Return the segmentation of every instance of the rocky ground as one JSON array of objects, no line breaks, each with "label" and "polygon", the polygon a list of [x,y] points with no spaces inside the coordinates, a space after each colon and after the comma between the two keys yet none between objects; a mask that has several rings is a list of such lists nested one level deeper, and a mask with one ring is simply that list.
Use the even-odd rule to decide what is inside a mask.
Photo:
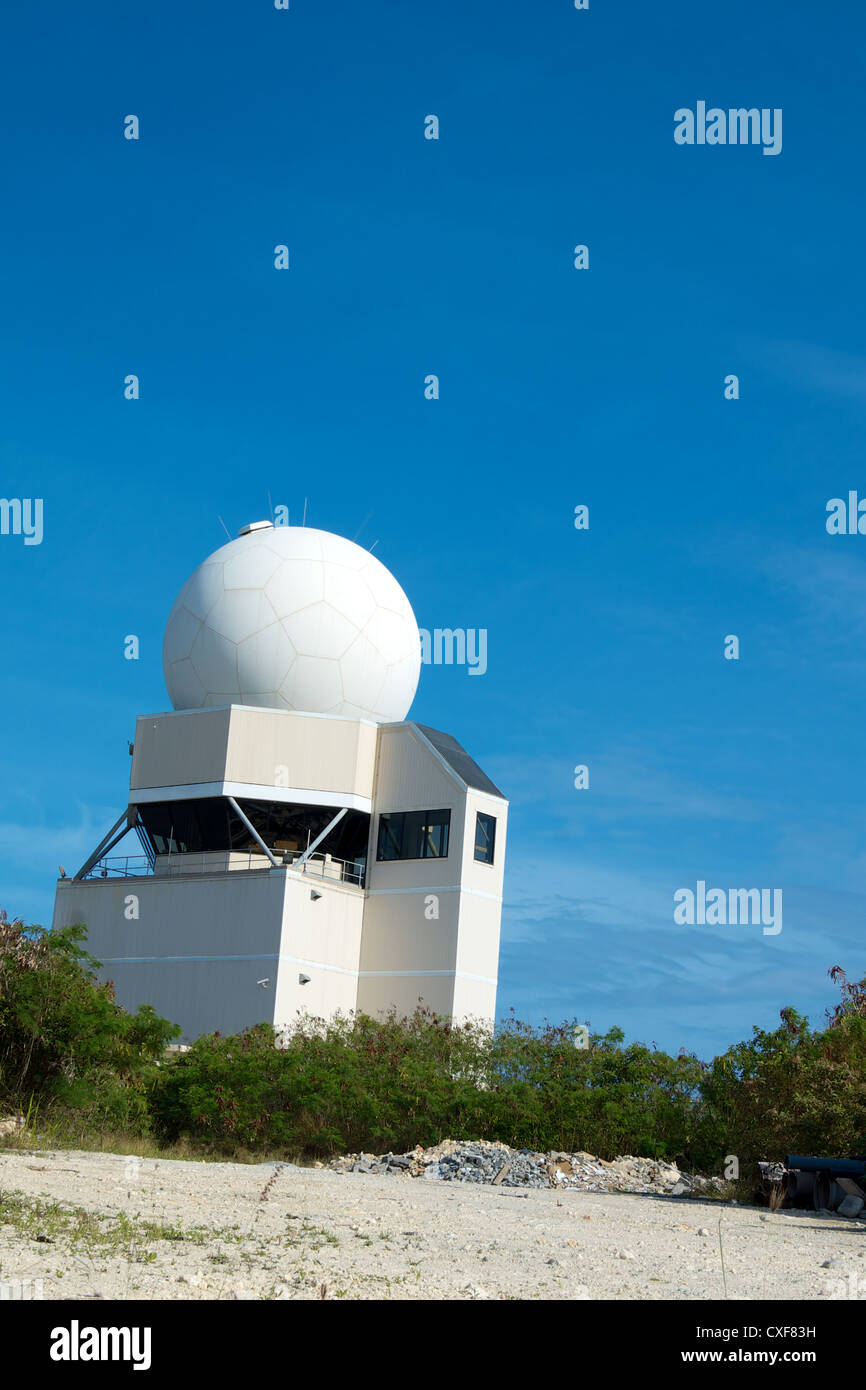
[{"label": "rocky ground", "polygon": [[393,1173],[444,1181],[462,1181],[514,1187],[577,1189],[584,1191],[650,1193],[677,1196],[724,1191],[725,1183],[720,1179],[682,1173],[675,1164],[628,1156],[609,1162],[582,1151],[574,1153],[554,1152],[544,1154],[526,1150],[516,1150],[496,1142],[447,1140],[427,1150],[421,1147],[400,1155],[349,1154],[333,1160],[328,1167],[337,1172]]},{"label": "rocky ground", "polygon": [[[129,1158],[91,1153],[0,1149],[0,1297],[40,1294],[46,1299],[621,1299],[798,1299],[866,1297],[866,1223],[827,1215],[734,1206],[697,1195],[666,1196],[684,1180],[670,1168],[628,1158],[608,1165],[585,1155],[515,1155],[499,1146],[455,1144],[384,1160],[357,1155],[337,1163],[356,1171]],[[387,1164],[383,1171],[363,1171],[369,1162]]]}]

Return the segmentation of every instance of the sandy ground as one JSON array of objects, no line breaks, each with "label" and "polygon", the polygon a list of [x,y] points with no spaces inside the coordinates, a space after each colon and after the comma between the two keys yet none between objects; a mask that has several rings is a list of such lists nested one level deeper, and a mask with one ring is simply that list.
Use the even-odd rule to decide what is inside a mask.
[{"label": "sandy ground", "polygon": [[806,1212],[778,1212],[691,1199],[549,1190],[520,1191],[471,1184],[268,1165],[142,1160],[105,1154],[0,1150],[0,1297],[11,1297],[17,1281],[40,1280],[44,1299],[508,1299],[819,1299],[866,1296],[866,1223]]}]

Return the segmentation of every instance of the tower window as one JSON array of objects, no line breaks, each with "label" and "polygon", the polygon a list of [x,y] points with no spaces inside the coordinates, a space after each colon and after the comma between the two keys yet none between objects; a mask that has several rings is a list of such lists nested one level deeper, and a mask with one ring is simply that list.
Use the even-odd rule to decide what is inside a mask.
[{"label": "tower window", "polygon": [[476,861],[492,864],[494,859],[496,821],[494,817],[478,812],[476,820],[476,827],[474,857]]},{"label": "tower window", "polygon": [[380,815],[377,854],[377,861],[388,861],[447,857],[450,826],[450,809],[389,813]]}]

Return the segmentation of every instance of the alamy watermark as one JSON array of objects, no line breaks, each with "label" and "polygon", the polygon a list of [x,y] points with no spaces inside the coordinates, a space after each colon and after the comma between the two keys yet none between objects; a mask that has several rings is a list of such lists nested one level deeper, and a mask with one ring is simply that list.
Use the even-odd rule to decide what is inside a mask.
[{"label": "alamy watermark", "polygon": [[41,545],[43,538],[43,499],[39,498],[34,499],[0,498],[0,535],[24,535],[24,545]]},{"label": "alamy watermark", "polygon": [[0,1301],[40,1301],[44,1298],[42,1278],[29,1278],[0,1281]]},{"label": "alamy watermark", "polygon": [[695,891],[682,887],[674,892],[674,921],[681,925],[762,925],[763,935],[778,935],[782,929],[782,889],[707,889],[706,881],[698,880]]},{"label": "alamy watermark", "polygon": [[72,1319],[69,1326],[60,1325],[52,1329],[49,1356],[55,1362],[84,1361],[130,1362],[134,1371],[150,1369],[151,1363],[152,1333],[151,1327],[129,1326],[81,1326],[79,1319]]},{"label": "alamy watermark", "polygon": [[847,1299],[861,1301],[866,1300],[866,1276],[851,1268],[845,1276],[826,1280],[824,1286],[825,1295],[834,1300]]},{"label": "alamy watermark", "polygon": [[857,490],[849,490],[847,500],[842,498],[830,498],[826,504],[827,517],[825,524],[827,533],[831,535],[849,535],[866,534],[866,499],[859,499]]},{"label": "alamy watermark", "polygon": [[423,664],[450,664],[467,666],[469,675],[483,676],[487,669],[487,629],[434,629],[432,633],[428,630],[419,627],[421,646],[421,659]]},{"label": "alamy watermark", "polygon": [[727,110],[714,107],[708,109],[706,101],[698,100],[694,112],[689,108],[678,108],[674,114],[675,127],[673,140],[680,145],[762,145],[763,155],[778,155],[782,150],[782,109],[756,108],[732,108]]}]

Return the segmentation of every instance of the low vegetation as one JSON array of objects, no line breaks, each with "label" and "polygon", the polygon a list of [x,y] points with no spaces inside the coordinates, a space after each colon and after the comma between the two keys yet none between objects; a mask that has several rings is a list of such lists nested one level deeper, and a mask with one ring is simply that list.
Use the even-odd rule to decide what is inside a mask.
[{"label": "low vegetation", "polygon": [[737,1155],[743,1172],[759,1158],[780,1159],[789,1151],[851,1156],[866,1153],[866,981],[851,983],[837,966],[832,972],[841,1000],[819,1029],[791,1009],[782,1009],[780,1026],[736,1045],[708,1064],[685,1052],[675,1056],[626,1040],[619,1029],[591,1037],[587,1050],[574,1047],[572,1024],[531,1026],[511,1018],[493,1032],[474,1024],[455,1026],[420,1006],[412,1017],[303,1019],[279,1047],[273,1028],[263,1024],[232,1037],[203,1036],[186,1052],[167,1059],[166,1046],[181,1031],[145,1005],[132,1015],[117,1006],[111,986],[97,981],[83,926],[50,932],[0,918],[0,1113],[24,1115],[24,1138],[9,1135],[4,1142],[24,1142],[34,1131],[42,1144],[100,1147],[129,1153],[310,1161],[346,1151],[401,1151],[451,1138],[485,1138],[532,1150],[586,1150],[609,1159],[621,1153],[671,1159],[701,1171],[723,1171],[726,1155]]},{"label": "low vegetation", "polygon": [[63,1115],[92,1134],[113,1130],[145,1134],[149,1129],[148,1091],[168,1043],[180,1033],[179,1027],[159,1017],[153,1008],[144,1005],[133,1015],[116,1004],[111,984],[97,982],[94,972],[98,963],[83,950],[86,928],[76,925],[55,931],[8,921],[0,912],[0,1109],[23,1112],[31,1127],[40,1115],[44,1123]]}]

